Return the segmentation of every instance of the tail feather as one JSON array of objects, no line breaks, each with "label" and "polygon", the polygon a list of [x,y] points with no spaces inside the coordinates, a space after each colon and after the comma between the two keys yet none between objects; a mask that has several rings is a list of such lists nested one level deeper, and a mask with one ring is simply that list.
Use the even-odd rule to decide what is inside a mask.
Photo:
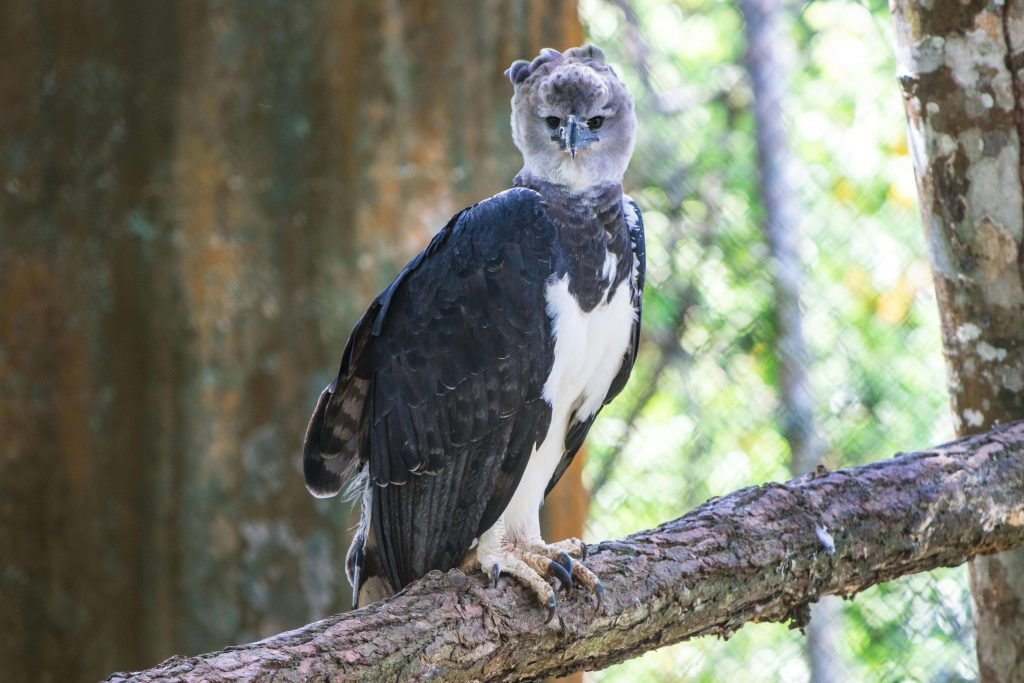
[{"label": "tail feather", "polygon": [[317,497],[328,497],[336,495],[341,489],[348,477],[345,471],[345,463],[340,463],[338,458],[325,455],[321,447],[324,419],[332,394],[333,384],[324,389],[318,400],[306,432],[303,453],[303,469],[306,486],[310,493]]}]

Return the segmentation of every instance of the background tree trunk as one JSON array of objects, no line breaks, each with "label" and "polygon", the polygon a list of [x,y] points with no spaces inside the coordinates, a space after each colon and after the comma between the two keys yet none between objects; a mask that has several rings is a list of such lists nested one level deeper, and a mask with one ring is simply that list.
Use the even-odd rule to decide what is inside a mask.
[{"label": "background tree trunk", "polygon": [[[1021,149],[1024,126],[1024,58],[1024,1],[925,4],[909,0],[897,0],[892,4],[902,85],[923,216],[940,309],[954,420],[959,434],[973,433],[1024,415],[1024,203]],[[980,680],[987,682],[1024,681],[1024,550],[972,560],[970,567],[975,613]]]},{"label": "background tree trunk", "polygon": [[[806,474],[822,464],[823,444],[816,434],[809,374],[810,358],[805,341],[800,300],[805,278],[799,251],[802,209],[798,182],[794,177],[793,160],[786,130],[785,94],[788,89],[789,70],[787,56],[792,46],[785,29],[785,11],[780,0],[740,0],[747,45],[744,63],[751,82],[760,178],[759,185],[764,214],[763,229],[771,258],[771,270],[774,287],[775,349],[778,366],[779,419],[791,454],[790,467],[793,477]],[[806,650],[811,683],[835,683],[843,679],[842,662],[837,646],[841,603],[836,597],[825,597],[811,608],[811,618],[806,627]]]},{"label": "background tree trunk", "polygon": [[363,305],[456,209],[507,186],[520,161],[509,136],[507,64],[546,45],[562,48],[580,43],[575,2],[351,3],[322,2],[170,3],[85,1],[66,3],[4,3],[0,13],[0,549],[0,680],[87,680],[117,669],[141,667],[174,652],[196,652],[267,635],[338,611],[350,602],[343,566],[349,507],[336,500],[314,502],[301,485],[298,448],[314,398],[335,371],[348,329]]}]

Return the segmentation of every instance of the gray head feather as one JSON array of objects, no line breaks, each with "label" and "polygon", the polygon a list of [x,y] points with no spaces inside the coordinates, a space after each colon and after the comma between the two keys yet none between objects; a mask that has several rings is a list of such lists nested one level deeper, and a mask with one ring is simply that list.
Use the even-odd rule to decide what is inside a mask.
[{"label": "gray head feather", "polygon": [[[513,84],[512,113],[513,138],[524,157],[524,171],[542,180],[566,186],[575,191],[612,183],[620,183],[633,150],[636,124],[632,97],[613,69],[606,63],[603,52],[596,46],[586,45],[561,52],[545,47],[533,61],[516,60],[505,73]],[[566,131],[574,126],[584,132],[569,136]],[[578,138],[582,144],[566,146],[570,136],[573,142]]]},{"label": "gray head feather", "polygon": [[584,46],[569,49],[563,54],[552,48],[542,48],[539,55],[531,61],[523,60],[517,60],[505,71],[505,75],[509,77],[514,86],[522,82],[541,66],[550,62],[571,59],[582,61],[587,60],[604,63],[605,59],[603,51],[599,47],[589,44]]}]

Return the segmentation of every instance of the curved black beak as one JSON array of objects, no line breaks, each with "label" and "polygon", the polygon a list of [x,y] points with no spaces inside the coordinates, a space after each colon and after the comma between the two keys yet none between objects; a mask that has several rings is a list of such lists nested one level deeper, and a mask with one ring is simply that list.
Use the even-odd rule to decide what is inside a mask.
[{"label": "curved black beak", "polygon": [[563,125],[559,128],[558,137],[561,149],[567,149],[574,160],[578,149],[584,149],[599,139],[598,135],[591,131],[585,122],[574,114],[568,117]]}]

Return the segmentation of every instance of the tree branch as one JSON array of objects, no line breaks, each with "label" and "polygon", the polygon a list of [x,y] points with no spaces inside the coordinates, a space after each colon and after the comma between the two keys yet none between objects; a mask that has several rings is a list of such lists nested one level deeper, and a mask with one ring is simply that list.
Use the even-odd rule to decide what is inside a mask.
[{"label": "tree branch", "polygon": [[809,604],[825,594],[852,595],[878,583],[1024,544],[1024,424],[1023,420],[983,434],[862,467],[818,473],[788,482],[748,488],[706,503],[681,518],[623,539],[594,545],[587,565],[605,581],[605,612],[598,615],[589,596],[580,591],[564,598],[554,623],[543,625],[544,610],[512,580],[488,589],[482,576],[434,572],[389,600],[253,643],[191,658],[173,657],[147,672],[114,674],[107,681],[348,680],[418,680],[423,679],[516,681],[604,667],[661,646],[702,635],[728,636],[747,622],[791,621],[795,628],[805,624]]}]

